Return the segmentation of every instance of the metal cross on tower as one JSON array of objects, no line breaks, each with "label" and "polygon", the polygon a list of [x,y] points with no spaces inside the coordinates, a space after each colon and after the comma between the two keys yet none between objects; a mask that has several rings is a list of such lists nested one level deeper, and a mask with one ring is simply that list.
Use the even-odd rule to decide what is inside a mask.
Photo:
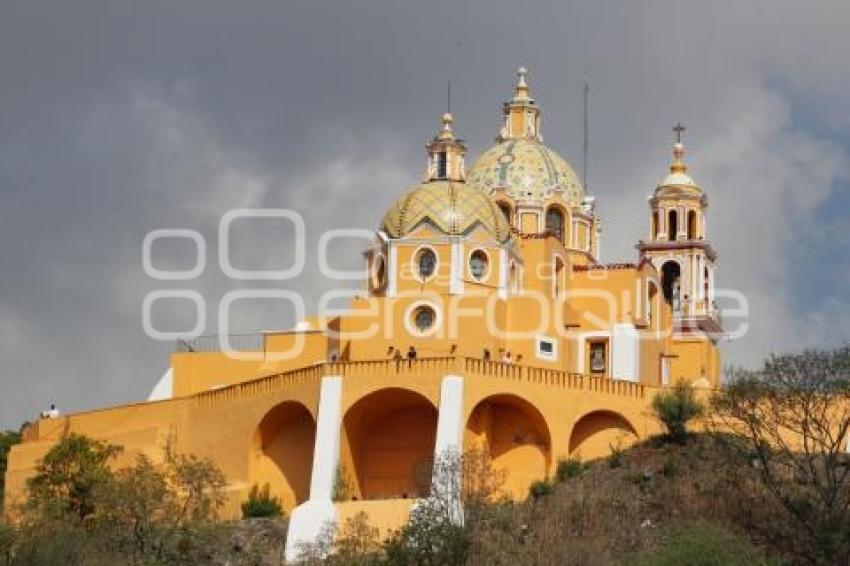
[{"label": "metal cross on tower", "polygon": [[686,130],[685,126],[680,123],[682,122],[679,122],[671,129],[675,132],[676,136],[676,141],[677,143],[681,143],[681,139],[682,133]]}]

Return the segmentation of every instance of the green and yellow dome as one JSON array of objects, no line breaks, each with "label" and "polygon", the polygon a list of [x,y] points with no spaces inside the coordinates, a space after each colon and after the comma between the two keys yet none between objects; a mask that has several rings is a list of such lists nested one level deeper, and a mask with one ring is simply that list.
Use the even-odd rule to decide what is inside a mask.
[{"label": "green and yellow dome", "polygon": [[543,199],[556,190],[562,191],[562,198],[572,206],[580,206],[585,195],[578,177],[568,162],[555,152],[536,139],[521,138],[519,139],[507,139],[483,153],[467,173],[467,182],[472,186],[489,194],[501,188],[506,190],[514,199]]},{"label": "green and yellow dome", "polygon": [[462,182],[448,181],[431,181],[419,185],[409,190],[392,205],[381,222],[381,229],[392,238],[403,238],[424,223],[431,225],[447,235],[456,236],[466,235],[479,226],[488,231],[497,242],[504,243],[510,239],[511,232],[503,213],[493,201],[483,191]]}]

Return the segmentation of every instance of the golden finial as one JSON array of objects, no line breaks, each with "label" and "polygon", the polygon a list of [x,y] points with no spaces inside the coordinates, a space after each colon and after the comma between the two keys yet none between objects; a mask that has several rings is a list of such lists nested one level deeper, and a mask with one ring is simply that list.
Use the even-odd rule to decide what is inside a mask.
[{"label": "golden finial", "polygon": [[443,126],[439,136],[440,139],[447,139],[449,140],[454,139],[454,136],[452,128],[453,120],[453,115],[449,112],[445,112],[442,117],[442,122]]},{"label": "golden finial", "polygon": [[526,67],[522,66],[517,69],[518,81],[516,89],[515,99],[527,99],[529,94],[529,88],[527,83],[527,79],[528,71]]},{"label": "golden finial", "polygon": [[681,140],[682,138],[682,133],[687,129],[679,121],[672,129],[676,136],[676,142],[673,147],[673,155],[674,159],[670,167],[671,173],[684,173],[687,171],[687,167],[683,161],[683,159],[685,152],[684,146]]}]

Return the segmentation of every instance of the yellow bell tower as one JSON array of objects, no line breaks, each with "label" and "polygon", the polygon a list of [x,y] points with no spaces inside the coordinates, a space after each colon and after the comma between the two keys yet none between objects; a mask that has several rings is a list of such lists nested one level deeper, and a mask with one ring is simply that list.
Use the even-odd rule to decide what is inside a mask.
[{"label": "yellow bell tower", "polygon": [[[663,298],[670,307],[674,350],[678,341],[701,341],[710,343],[712,349],[722,334],[719,312],[715,302],[715,280],[717,255],[706,236],[706,214],[708,199],[701,187],[693,180],[684,161],[685,150],[681,137],[685,127],[678,123],[673,129],[676,135],[670,171],[649,198],[650,216],[650,230],[648,239],[637,244],[641,259],[650,261],[659,273]],[[705,375],[708,363],[704,360],[695,360],[688,374]]]}]

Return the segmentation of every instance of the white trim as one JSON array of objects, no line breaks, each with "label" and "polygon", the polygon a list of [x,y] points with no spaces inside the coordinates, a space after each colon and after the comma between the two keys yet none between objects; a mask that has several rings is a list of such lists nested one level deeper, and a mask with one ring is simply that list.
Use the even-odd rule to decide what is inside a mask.
[{"label": "white trim", "polygon": [[[577,347],[577,356],[576,373],[583,374],[585,373],[586,344],[587,339],[600,338],[604,338],[608,339],[608,344],[609,352],[606,352],[606,356],[610,359],[611,335],[610,331],[591,331],[591,332],[576,333]],[[610,365],[608,360],[606,360],[606,365]]]},{"label": "white trim", "polygon": [[171,399],[173,396],[173,369],[169,368],[160,378],[155,385],[148,396],[147,401],[155,401],[167,399]]},{"label": "white trim", "polygon": [[[470,279],[471,279],[479,283],[485,283],[490,280],[492,272],[492,263],[490,254],[484,247],[471,247],[466,257],[466,269],[468,270]],[[472,272],[471,260],[474,253],[479,251],[482,252],[486,258],[486,269],[484,275],[478,279]]]},{"label": "white trim", "polygon": [[[436,277],[439,272],[440,264],[440,259],[436,249],[429,245],[425,244],[421,244],[415,248],[410,261],[412,273],[414,277],[417,280],[421,282],[426,282]],[[418,256],[420,252],[425,249],[428,249],[434,254],[435,260],[434,270],[430,276],[424,278],[420,276]]]},{"label": "white trim", "polygon": [[451,294],[462,294],[464,289],[463,275],[464,271],[462,264],[463,258],[461,241],[458,239],[454,239],[451,244],[451,262],[449,292]]},{"label": "white trim", "polygon": [[639,381],[640,365],[640,335],[632,323],[618,323],[614,325],[613,332],[611,357],[612,361],[612,370],[611,374],[613,378],[635,382]]},{"label": "white trim", "polygon": [[508,254],[506,250],[502,248],[499,251],[499,280],[498,293],[501,299],[506,299],[508,295],[509,284],[508,280],[509,276],[509,263]]},{"label": "white trim", "polygon": [[395,297],[397,293],[398,271],[398,259],[397,248],[395,244],[389,242],[388,247],[388,260],[387,265],[388,281],[386,295],[389,297]]},{"label": "white trim", "polygon": [[[542,335],[537,335],[535,338],[535,354],[538,359],[554,362],[558,360],[558,341],[553,337]],[[544,353],[541,346],[543,342],[549,342],[552,346],[552,353]]]}]

